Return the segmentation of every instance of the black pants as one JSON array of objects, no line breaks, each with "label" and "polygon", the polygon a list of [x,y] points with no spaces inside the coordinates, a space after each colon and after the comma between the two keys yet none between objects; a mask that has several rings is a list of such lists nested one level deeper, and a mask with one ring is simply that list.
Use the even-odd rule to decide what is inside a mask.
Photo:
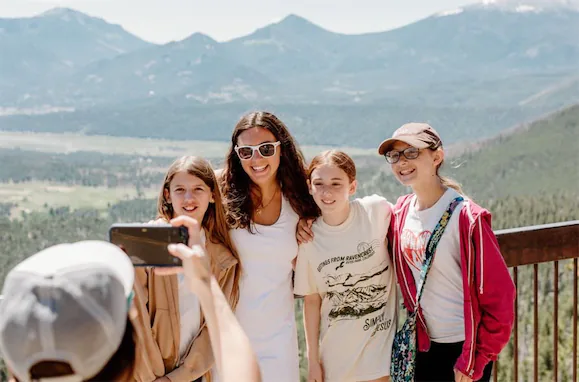
[{"label": "black pants", "polygon": [[[418,352],[416,360],[415,378],[416,382],[421,382],[432,381],[441,382],[454,381],[454,366],[462,351],[463,342],[455,343],[441,343],[431,342],[431,346],[429,352]],[[483,376],[479,381],[489,382],[491,377],[493,364],[492,362],[485,367]]]}]

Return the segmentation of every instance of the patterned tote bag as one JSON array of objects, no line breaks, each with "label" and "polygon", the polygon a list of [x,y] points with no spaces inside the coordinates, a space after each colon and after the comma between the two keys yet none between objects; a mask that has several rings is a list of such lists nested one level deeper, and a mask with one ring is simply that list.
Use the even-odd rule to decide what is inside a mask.
[{"label": "patterned tote bag", "polygon": [[458,197],[452,201],[447,209],[443,214],[429,239],[425,252],[425,261],[421,270],[417,292],[416,305],[413,311],[409,315],[402,327],[395,335],[392,352],[391,367],[391,380],[394,382],[414,382],[415,365],[417,346],[416,322],[419,304],[428,272],[431,266],[436,248],[452,214],[457,205],[465,199]]}]

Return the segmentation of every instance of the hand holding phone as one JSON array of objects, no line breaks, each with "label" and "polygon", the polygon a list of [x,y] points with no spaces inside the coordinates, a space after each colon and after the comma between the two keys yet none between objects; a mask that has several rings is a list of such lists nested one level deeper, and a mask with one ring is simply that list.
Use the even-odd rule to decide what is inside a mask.
[{"label": "hand holding phone", "polygon": [[[174,244],[168,246],[168,252],[182,260],[182,267],[167,267],[155,269],[155,274],[163,276],[184,273],[190,283],[208,283],[211,275],[210,261],[201,238],[201,227],[197,220],[187,216],[180,216],[170,221],[170,225],[187,228],[189,240],[187,245],[181,244],[176,245]],[[194,286],[192,290],[196,289]]]},{"label": "hand holding phone", "polygon": [[173,267],[180,267],[182,264],[181,259],[170,254],[167,247],[170,244],[183,244],[187,245],[189,242],[189,230],[183,226],[174,226],[170,224],[113,224],[109,230],[109,241],[123,249],[130,258],[134,266]]}]

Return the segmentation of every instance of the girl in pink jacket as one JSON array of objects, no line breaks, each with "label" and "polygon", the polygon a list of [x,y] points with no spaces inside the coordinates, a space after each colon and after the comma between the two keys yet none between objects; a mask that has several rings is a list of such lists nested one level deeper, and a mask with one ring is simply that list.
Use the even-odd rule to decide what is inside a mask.
[{"label": "girl in pink jacket", "polygon": [[[510,339],[514,316],[515,288],[492,230],[490,213],[465,197],[453,213],[435,251],[418,309],[417,330],[418,353],[416,357],[415,372],[416,381],[490,381],[493,362]],[[395,176],[403,185],[411,187],[413,193],[400,197],[394,208],[388,236],[399,285],[408,311],[414,311],[420,273],[425,257],[425,247],[435,226],[451,202],[463,194],[460,185],[438,174],[445,159],[440,136],[431,126],[421,123],[409,123],[396,130],[391,138],[383,141],[378,152],[385,157]]]}]

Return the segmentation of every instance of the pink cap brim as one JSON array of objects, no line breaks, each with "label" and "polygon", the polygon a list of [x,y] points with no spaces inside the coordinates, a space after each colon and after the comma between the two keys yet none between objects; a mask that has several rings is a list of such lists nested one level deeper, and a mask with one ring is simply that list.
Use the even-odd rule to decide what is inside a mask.
[{"label": "pink cap brim", "polygon": [[404,142],[411,146],[415,147],[419,149],[424,149],[430,147],[430,144],[423,141],[415,136],[398,136],[400,137],[385,139],[380,145],[378,149],[378,154],[382,155],[391,150],[392,146],[398,141]]}]

